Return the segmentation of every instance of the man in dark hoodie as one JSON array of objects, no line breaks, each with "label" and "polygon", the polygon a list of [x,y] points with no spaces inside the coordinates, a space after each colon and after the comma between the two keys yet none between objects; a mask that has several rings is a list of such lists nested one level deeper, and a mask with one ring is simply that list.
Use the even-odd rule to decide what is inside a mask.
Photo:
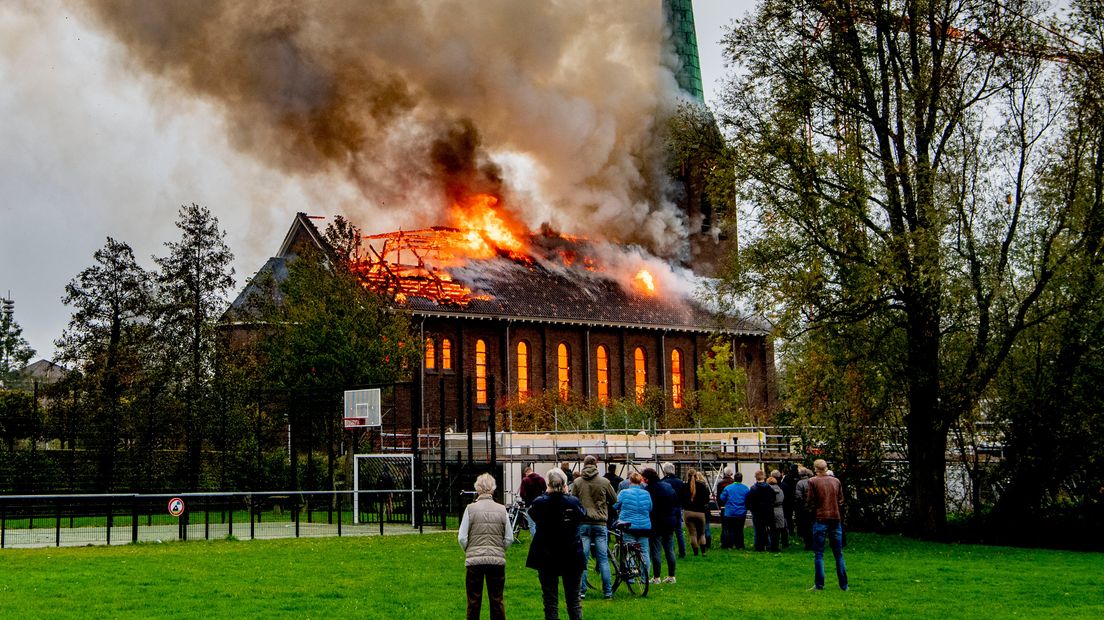
[{"label": "man in dark hoodie", "polygon": [[774,505],[775,495],[774,490],[766,481],[766,474],[760,470],[755,472],[755,483],[749,491],[746,497],[746,505],[752,515],[754,530],[754,551],[766,551],[769,546],[773,547],[771,537],[774,524]]},{"label": "man in dark hoodie", "polygon": [[[584,459],[581,477],[577,478],[571,488],[571,494],[578,498],[586,511],[586,516],[579,525],[579,533],[587,563],[589,567],[591,545],[595,546],[603,587],[603,594],[606,599],[612,598],[612,585],[608,551],[608,539],[607,518],[609,509],[617,500],[617,495],[609,481],[605,478],[599,475],[596,456],[588,455]],[[580,582],[579,598],[585,598],[587,583],[587,572],[584,568]]]}]

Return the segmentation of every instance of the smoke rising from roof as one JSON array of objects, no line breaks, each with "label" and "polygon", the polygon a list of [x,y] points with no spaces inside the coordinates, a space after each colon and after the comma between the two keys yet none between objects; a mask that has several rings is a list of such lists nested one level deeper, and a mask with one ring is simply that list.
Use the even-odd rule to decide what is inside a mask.
[{"label": "smoke rising from roof", "polygon": [[[182,97],[199,97],[222,114],[234,148],[288,174],[307,176],[325,175],[354,185],[365,200],[349,217],[368,229],[381,210],[412,227],[442,223],[444,207],[469,192],[495,193],[531,229],[545,222],[560,230],[639,244],[668,257],[680,252],[686,236],[684,219],[668,197],[659,122],[678,104],[661,3],[614,0],[597,7],[587,0],[541,1],[388,0],[305,3],[283,0],[261,2],[166,0],[78,0],[126,49],[130,69],[162,80],[159,105],[171,107]],[[337,205],[293,205],[315,211],[332,211]]]}]

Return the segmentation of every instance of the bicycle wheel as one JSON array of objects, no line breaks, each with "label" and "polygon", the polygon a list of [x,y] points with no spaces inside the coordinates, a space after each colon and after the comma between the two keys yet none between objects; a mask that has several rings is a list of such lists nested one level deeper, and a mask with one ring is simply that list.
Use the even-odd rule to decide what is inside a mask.
[{"label": "bicycle wheel", "polygon": [[514,541],[520,541],[519,535],[523,531],[527,531],[527,522],[523,514],[519,510],[512,520]]},{"label": "bicycle wheel", "polygon": [[647,561],[643,556],[642,549],[638,546],[626,546],[621,561],[621,567],[617,575],[622,576],[630,593],[639,596],[646,596],[649,589],[649,578]]}]

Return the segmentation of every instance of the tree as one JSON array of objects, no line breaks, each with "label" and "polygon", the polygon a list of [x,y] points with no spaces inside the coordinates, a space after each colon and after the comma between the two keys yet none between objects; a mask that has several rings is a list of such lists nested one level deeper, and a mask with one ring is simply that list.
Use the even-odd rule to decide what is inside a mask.
[{"label": "tree", "polygon": [[[408,379],[420,362],[420,348],[406,316],[392,311],[385,299],[366,288],[348,267],[349,255],[339,254],[328,247],[321,251],[302,255],[289,261],[287,278],[281,282],[270,282],[271,291],[265,297],[267,306],[260,311],[272,329],[260,346],[271,387],[289,394],[289,420],[296,435],[312,441],[316,429],[314,411],[304,412],[300,400],[306,399],[308,407],[314,409],[321,405],[326,414],[321,421],[328,435],[332,437],[337,419],[336,395],[342,390],[368,384],[389,383]],[[296,459],[292,454],[292,485],[297,484]],[[334,461],[333,442],[328,442],[331,475]],[[328,240],[340,232],[332,227],[325,233]],[[359,235],[350,226],[344,234]],[[293,452],[299,442],[292,440]]]},{"label": "tree", "polygon": [[95,428],[100,456],[97,486],[104,491],[111,491],[115,483],[115,455],[118,445],[125,395],[137,385],[149,353],[150,320],[152,295],[150,274],[136,263],[132,249],[127,244],[108,237],[105,246],[94,253],[94,265],[83,270],[66,286],[63,301],[75,310],[64,333],[56,343],[62,359],[73,363],[84,377],[85,390],[95,411]]},{"label": "tree", "polygon": [[730,55],[747,69],[726,93],[724,122],[733,141],[742,194],[757,210],[753,236],[741,254],[743,285],[755,291],[760,310],[773,318],[784,337],[795,341],[846,325],[874,321],[873,357],[899,371],[897,393],[903,403],[914,532],[939,536],[946,524],[945,475],[948,430],[956,420],[975,410],[1019,337],[1048,317],[1045,294],[1068,260],[1071,241],[1082,237],[1063,209],[1040,200],[1037,174],[1046,161],[1060,103],[1052,100],[1054,69],[1036,52],[1043,42],[1033,19],[1039,7],[1027,2],[993,3],[970,0],[824,3],[768,0],[725,39]]},{"label": "tree", "polygon": [[171,353],[165,359],[171,365],[177,360],[185,360],[182,377],[178,384],[184,406],[183,421],[186,460],[185,467],[190,488],[198,488],[204,423],[209,416],[207,409],[215,402],[208,390],[214,371],[217,341],[214,323],[225,308],[227,291],[234,285],[232,262],[234,257],[225,241],[225,232],[220,230],[218,221],[208,209],[194,204],[180,207],[176,226],[182,232],[179,241],[166,243],[169,252],[167,256],[154,259],[161,270],[156,277],[159,288],[158,337],[164,351]]},{"label": "tree", "polygon": [[1011,524],[1033,518],[1049,531],[1059,528],[1073,536],[1090,535],[1096,548],[1104,548],[1098,525],[1104,516],[1104,414],[1104,236],[1104,29],[1104,2],[1088,0],[1071,3],[1070,19],[1063,26],[1063,36],[1077,48],[1063,65],[1059,89],[1067,102],[1060,124],[1063,136],[1054,146],[1055,157],[1043,173],[1044,198],[1054,212],[1065,214],[1076,233],[1064,235],[1060,241],[1068,246],[1068,260],[1047,300],[1053,310],[1052,319],[1033,330],[1030,341],[1018,344],[1010,354],[1011,362],[1000,375],[993,404],[994,420],[1004,432],[1006,482],[994,512]]},{"label": "tree", "polygon": [[0,311],[0,387],[13,385],[19,375],[20,371],[36,353],[22,336],[22,329],[14,318],[14,304],[12,300],[0,298],[0,303],[4,304]]},{"label": "tree", "polygon": [[[692,418],[689,422],[695,426],[714,427],[734,427],[752,424],[758,412],[752,412],[747,398],[748,390],[746,371],[735,362],[731,341],[719,339],[711,344],[709,353],[698,367],[698,381],[704,388],[688,393],[687,408]],[[758,420],[760,424],[766,420]]]},{"label": "tree", "polygon": [[13,451],[16,439],[32,438],[41,426],[32,394],[26,392],[10,390],[0,390],[0,433],[7,447],[9,452]]}]

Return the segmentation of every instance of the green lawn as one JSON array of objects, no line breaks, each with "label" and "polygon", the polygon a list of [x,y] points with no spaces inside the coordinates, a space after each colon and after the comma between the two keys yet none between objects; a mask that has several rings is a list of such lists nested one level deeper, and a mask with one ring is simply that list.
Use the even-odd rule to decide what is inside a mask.
[{"label": "green lawn", "polygon": [[[0,551],[0,615],[6,618],[86,617],[91,618],[431,618],[440,620],[464,617],[463,558],[452,532],[409,536],[142,544],[119,547],[54,548]],[[836,590],[830,556],[828,588],[820,592],[806,591],[812,583],[812,554],[794,549],[775,554],[715,550],[703,558],[689,557],[679,564],[678,584],[654,586],[647,599],[633,599],[620,589],[613,601],[586,600],[583,613],[590,619],[818,617],[822,618],[992,618],[1019,617],[1104,618],[1104,556],[1098,554],[923,543],[899,537],[852,534],[846,552],[852,591]],[[510,618],[541,618],[540,593],[535,572],[523,567],[527,544],[509,550],[506,604]]]}]

